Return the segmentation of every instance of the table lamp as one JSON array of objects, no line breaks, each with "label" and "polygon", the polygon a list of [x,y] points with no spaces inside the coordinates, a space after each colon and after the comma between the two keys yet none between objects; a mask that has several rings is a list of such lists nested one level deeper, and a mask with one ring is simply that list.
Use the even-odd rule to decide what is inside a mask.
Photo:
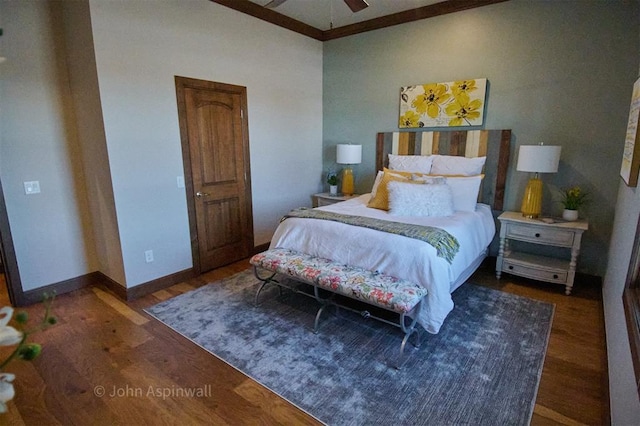
[{"label": "table lamp", "polygon": [[346,195],[352,195],[354,192],[354,179],[353,172],[351,165],[361,163],[362,147],[361,145],[344,144],[337,144],[337,153],[336,160],[338,164],[344,164],[347,166],[343,169],[342,176],[342,193]]},{"label": "table lamp", "polygon": [[539,173],[557,173],[561,150],[561,146],[548,146],[541,144],[539,145],[524,145],[520,146],[517,164],[517,171],[530,172],[535,172],[534,177],[530,179],[526,187],[524,196],[522,200],[521,211],[523,215],[528,218],[536,218],[540,216],[542,203],[542,190],[543,186],[542,181],[539,177]]}]

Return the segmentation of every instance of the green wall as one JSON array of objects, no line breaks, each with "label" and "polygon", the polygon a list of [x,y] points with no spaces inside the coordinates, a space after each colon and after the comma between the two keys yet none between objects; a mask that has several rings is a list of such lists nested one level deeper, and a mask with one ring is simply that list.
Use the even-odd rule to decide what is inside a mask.
[{"label": "green wall", "polygon": [[487,78],[489,82],[484,129],[513,129],[511,165],[508,177],[505,209],[518,210],[528,174],[514,171],[518,145],[543,143],[562,146],[561,165],[558,174],[544,175],[545,193],[544,215],[559,215],[562,207],[557,201],[557,190],[576,183],[591,193],[591,203],[582,212],[590,221],[590,230],[584,235],[582,256],[578,268],[582,272],[603,276],[606,269],[606,257],[619,181],[619,172],[632,86],[638,71],[638,2],[560,1],[512,1],[374,31],[324,43],[323,137],[324,171],[335,164],[335,144],[346,141],[363,144],[363,163],[357,167],[359,192],[369,192],[374,177],[375,137],[377,132],[398,130],[399,87],[432,82],[442,82],[472,78]]}]

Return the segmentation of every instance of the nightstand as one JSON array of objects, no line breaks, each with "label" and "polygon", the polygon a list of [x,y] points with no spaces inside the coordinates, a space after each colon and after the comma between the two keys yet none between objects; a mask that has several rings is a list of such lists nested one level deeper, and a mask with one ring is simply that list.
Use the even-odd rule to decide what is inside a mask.
[{"label": "nightstand", "polygon": [[313,207],[319,207],[334,204],[338,202],[345,201],[359,196],[358,194],[348,195],[341,194],[333,195],[327,192],[323,193],[313,194]]},{"label": "nightstand", "polygon": [[[496,266],[496,278],[500,278],[502,272],[542,281],[564,285],[566,295],[570,294],[573,286],[577,261],[580,249],[582,235],[588,228],[588,220],[579,220],[570,222],[559,219],[551,219],[552,223],[545,222],[541,219],[530,219],[523,217],[521,212],[504,212],[498,218],[501,225],[499,251]],[[510,241],[519,241],[532,244],[565,248],[568,253],[566,257],[554,256],[545,256],[529,253],[524,250],[516,250],[511,247]]]}]

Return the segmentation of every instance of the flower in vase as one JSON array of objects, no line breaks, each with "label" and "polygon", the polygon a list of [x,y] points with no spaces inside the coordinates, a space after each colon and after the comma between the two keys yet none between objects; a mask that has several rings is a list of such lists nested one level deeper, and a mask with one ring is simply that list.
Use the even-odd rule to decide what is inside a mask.
[{"label": "flower in vase", "polygon": [[9,356],[0,363],[0,413],[5,413],[7,410],[7,404],[15,395],[15,390],[12,383],[16,375],[4,371],[5,367],[14,359],[21,359],[26,361],[30,361],[34,359],[40,354],[42,349],[40,344],[34,343],[27,343],[27,337],[32,333],[46,328],[56,323],[56,318],[50,315],[50,309],[53,298],[45,295],[44,303],[45,309],[45,314],[41,324],[30,330],[22,330],[29,319],[26,312],[20,312],[15,317],[15,321],[20,329],[19,330],[7,324],[12,320],[14,311],[12,307],[4,307],[0,309],[0,346],[16,346]]},{"label": "flower in vase", "polygon": [[566,210],[577,210],[586,203],[588,194],[581,190],[580,186],[573,186],[573,187],[563,190],[561,194],[562,198],[561,202]]}]

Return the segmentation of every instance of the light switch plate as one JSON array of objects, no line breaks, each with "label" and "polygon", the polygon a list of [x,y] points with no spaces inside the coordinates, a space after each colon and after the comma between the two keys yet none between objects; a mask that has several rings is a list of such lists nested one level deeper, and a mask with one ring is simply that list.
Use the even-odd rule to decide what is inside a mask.
[{"label": "light switch plate", "polygon": [[36,194],[41,192],[40,189],[39,181],[27,181],[29,182],[24,182],[24,190],[26,195]]},{"label": "light switch plate", "polygon": [[177,176],[177,187],[180,188],[185,188],[185,184],[184,177],[182,176]]}]

